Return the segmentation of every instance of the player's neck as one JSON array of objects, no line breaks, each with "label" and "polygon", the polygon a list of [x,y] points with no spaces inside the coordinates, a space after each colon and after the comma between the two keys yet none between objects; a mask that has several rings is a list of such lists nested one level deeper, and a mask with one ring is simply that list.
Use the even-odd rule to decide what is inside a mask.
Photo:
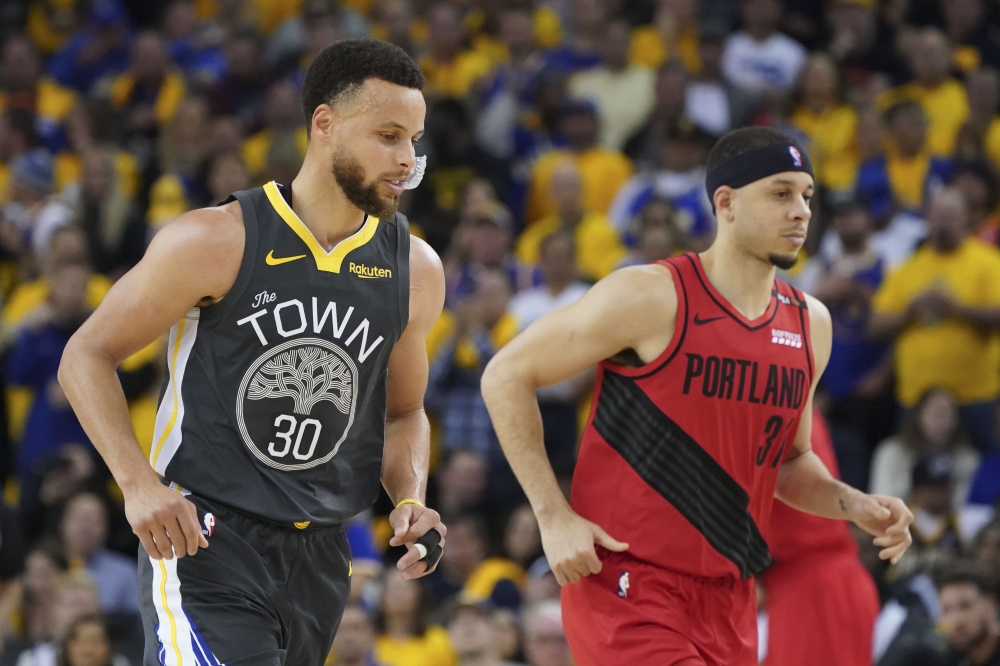
[{"label": "player's neck", "polygon": [[764,314],[770,305],[775,274],[775,267],[729,245],[718,242],[699,255],[707,277],[716,290],[736,309],[748,319],[753,320]]},{"label": "player's neck", "polygon": [[292,183],[292,209],[322,247],[329,252],[339,242],[358,231],[365,219],[365,214],[350,202],[336,183],[329,168],[324,169],[314,162],[307,159]]}]

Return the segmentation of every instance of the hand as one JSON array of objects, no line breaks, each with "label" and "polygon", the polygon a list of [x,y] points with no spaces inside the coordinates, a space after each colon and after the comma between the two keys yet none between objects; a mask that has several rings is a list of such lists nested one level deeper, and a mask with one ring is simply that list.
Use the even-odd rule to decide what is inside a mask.
[{"label": "hand", "polygon": [[199,548],[208,548],[208,541],[202,533],[195,505],[178,492],[162,484],[154,477],[138,489],[125,495],[125,511],[127,519],[149,556],[154,559],[171,559],[175,556],[181,559],[185,554],[194,556]]},{"label": "hand", "polygon": [[571,510],[540,526],[544,551],[551,569],[560,585],[577,582],[587,575],[599,573],[602,568],[602,564],[596,553],[594,543],[614,552],[622,552],[628,549],[628,544],[620,542],[611,537],[599,526],[581,517]]},{"label": "hand", "polygon": [[911,302],[911,306],[918,315],[925,313],[938,317],[944,317],[949,316],[956,310],[956,304],[950,295],[938,289],[930,289],[917,297]]},{"label": "hand", "polygon": [[389,516],[390,525],[395,533],[388,543],[393,547],[405,545],[408,551],[397,563],[397,569],[401,571],[403,579],[415,579],[431,573],[437,567],[429,568],[426,561],[422,561],[420,551],[415,548],[415,542],[433,528],[437,530],[443,535],[439,547],[444,548],[447,529],[442,522],[438,512],[423,506],[414,504],[405,504],[393,510]]},{"label": "hand", "polygon": [[876,537],[873,543],[883,549],[879,553],[879,559],[890,560],[892,564],[896,564],[913,541],[908,527],[913,522],[913,515],[902,500],[898,498],[879,495],[860,494],[848,508],[848,518],[866,532]]}]

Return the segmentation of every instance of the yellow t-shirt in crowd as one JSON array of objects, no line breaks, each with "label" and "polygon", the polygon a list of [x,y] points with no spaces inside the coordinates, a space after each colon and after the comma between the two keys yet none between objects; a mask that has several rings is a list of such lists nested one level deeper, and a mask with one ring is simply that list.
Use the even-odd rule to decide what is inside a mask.
[{"label": "yellow t-shirt in crowd", "polygon": [[[169,72],[163,79],[154,104],[154,113],[156,121],[160,126],[164,126],[172,120],[186,95],[186,86],[183,76],[177,72]],[[117,77],[111,85],[110,98],[112,105],[119,110],[129,103],[136,82],[133,76],[126,73]]]},{"label": "yellow t-shirt in crowd", "polygon": [[[34,99],[34,111],[40,122],[61,123],[78,102],[78,97],[75,91],[60,85],[48,77],[42,77],[36,85]],[[10,101],[7,93],[0,91],[0,114],[7,110]]]},{"label": "yellow t-shirt in crowd", "polygon": [[573,162],[578,169],[582,178],[584,203],[586,208],[605,215],[618,191],[633,173],[632,163],[619,151],[595,147],[580,153],[565,151],[551,151],[541,156],[533,167],[530,180],[527,210],[527,220],[530,225],[557,212],[550,191],[553,172],[566,160]]},{"label": "yellow t-shirt in crowd", "polygon": [[671,57],[677,57],[689,73],[696,73],[700,71],[701,65],[698,53],[699,39],[697,27],[693,24],[689,24],[681,32],[671,50],[670,46],[666,44],[659,30],[653,25],[639,26],[631,32],[628,57],[631,64],[646,66],[656,70]]},{"label": "yellow t-shirt in crowd", "polygon": [[[268,129],[263,129],[249,137],[244,141],[241,147],[241,155],[249,173],[255,176],[261,175],[267,166],[268,153],[274,140],[274,133]],[[305,127],[295,129],[295,141],[301,155],[304,159],[308,144],[308,136]]]},{"label": "yellow t-shirt in crowd", "polygon": [[192,206],[183,183],[176,174],[167,173],[160,176],[153,184],[150,191],[150,202],[147,212],[147,221],[150,226],[157,229],[182,214],[191,210]]},{"label": "yellow t-shirt in crowd", "polygon": [[857,173],[859,158],[856,141],[857,115],[851,106],[844,104],[835,104],[818,114],[804,107],[800,107],[792,114],[791,122],[811,140],[812,148],[810,154],[819,183],[825,187],[835,190],[845,190],[853,187]]},{"label": "yellow t-shirt in crowd", "polygon": [[891,153],[886,158],[886,166],[890,185],[895,201],[907,208],[914,209],[921,207],[923,203],[927,174],[930,166],[931,156],[925,152],[907,160]]},{"label": "yellow t-shirt in crowd", "polygon": [[[941,387],[953,393],[961,404],[992,400],[1000,396],[1000,339],[996,333],[987,333],[971,325],[950,319],[916,322],[902,332],[895,344],[895,359],[898,399],[903,406],[912,407],[929,388]],[[932,288],[946,291],[960,304],[971,307],[1000,307],[1000,251],[973,239],[968,239],[954,252],[942,256],[929,246],[924,246],[888,278],[873,299],[874,312],[901,315],[916,297]]]},{"label": "yellow t-shirt in crowd", "polygon": [[[83,160],[77,153],[66,151],[59,153],[54,160],[54,188],[56,192],[62,191],[67,185],[79,181],[83,173]],[[138,193],[140,177],[138,163],[131,152],[123,150],[116,150],[114,157],[114,166],[123,193],[129,197],[133,197]]]},{"label": "yellow t-shirt in crowd", "polygon": [[[576,247],[576,264],[586,278],[596,281],[604,277],[614,270],[626,255],[626,251],[613,227],[604,215],[594,212],[588,212],[573,230]],[[559,231],[563,227],[562,222],[558,216],[552,215],[527,228],[518,241],[515,250],[517,258],[526,264],[535,265],[540,259],[542,241],[548,236]]]},{"label": "yellow t-shirt in crowd", "polygon": [[877,99],[878,107],[884,111],[902,101],[916,101],[921,105],[928,119],[928,129],[927,146],[932,154],[948,156],[955,152],[957,133],[968,118],[970,111],[966,92],[961,83],[954,79],[950,79],[933,89],[928,89],[913,83],[907,84],[880,94]]},{"label": "yellow t-shirt in crowd", "polygon": [[445,629],[439,626],[430,626],[422,637],[412,637],[404,641],[399,641],[383,634],[376,639],[375,654],[376,660],[385,666],[456,666],[458,660]]},{"label": "yellow t-shirt in crowd", "polygon": [[487,55],[480,51],[470,50],[458,54],[451,62],[441,63],[428,56],[420,57],[419,64],[426,78],[425,94],[432,97],[441,96],[460,98],[468,94],[473,84],[491,71],[494,64]]},{"label": "yellow t-shirt in crowd", "polygon": [[994,116],[989,125],[983,139],[983,150],[986,156],[994,168],[1000,169],[1000,116]]}]

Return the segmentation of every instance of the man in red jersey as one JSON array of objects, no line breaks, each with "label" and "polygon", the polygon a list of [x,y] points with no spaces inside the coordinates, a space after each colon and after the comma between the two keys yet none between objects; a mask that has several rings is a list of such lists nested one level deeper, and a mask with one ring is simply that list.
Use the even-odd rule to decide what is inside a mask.
[{"label": "man in red jersey", "polygon": [[[775,563],[762,576],[766,589],[766,607],[769,620],[765,666],[858,666],[871,663],[873,631],[881,606],[875,581],[858,558],[858,547],[846,522],[830,520],[800,512],[779,501],[774,503],[767,540]],[[812,449],[835,476],[839,476],[832,440],[822,415],[814,410],[811,439]]]},{"label": "man in red jersey", "polygon": [[[768,128],[745,128],[722,137],[709,156],[706,182],[718,219],[718,238],[707,251],[614,272],[574,303],[541,318],[494,357],[483,376],[483,392],[501,444],[538,517],[547,558],[561,585],[567,636],[578,666],[756,665],[756,615],[753,577],[772,561],[764,537],[775,495],[797,509],[825,517],[850,519],[875,537],[882,558],[897,561],[912,541],[908,527],[913,517],[900,499],[866,495],[835,479],[810,447],[811,405],[815,385],[830,356],[831,318],[824,305],[775,278],[776,267],[791,268],[805,239],[814,184],[809,157],[786,135]],[[583,437],[569,505],[563,497],[545,454],[535,390],[573,376],[596,363],[599,369],[592,410]]]}]

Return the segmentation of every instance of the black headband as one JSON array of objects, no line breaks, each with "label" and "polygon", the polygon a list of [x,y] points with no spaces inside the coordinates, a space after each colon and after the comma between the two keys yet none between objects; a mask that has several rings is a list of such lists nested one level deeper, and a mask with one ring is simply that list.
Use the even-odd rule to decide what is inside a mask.
[{"label": "black headband", "polygon": [[782,143],[755,149],[736,156],[717,166],[706,174],[706,187],[709,199],[714,204],[714,195],[717,189],[724,185],[737,189],[753,182],[778,173],[793,171],[804,172],[813,175],[812,166],[807,154],[796,146]]}]

